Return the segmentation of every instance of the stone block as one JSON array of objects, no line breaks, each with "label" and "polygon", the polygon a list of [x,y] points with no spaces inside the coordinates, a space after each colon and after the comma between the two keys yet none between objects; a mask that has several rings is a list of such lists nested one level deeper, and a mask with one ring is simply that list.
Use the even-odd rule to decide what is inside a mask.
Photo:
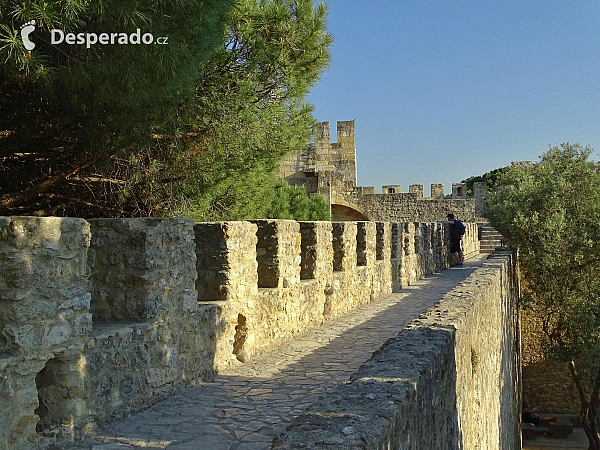
[{"label": "stone block", "polygon": [[423,185],[421,184],[414,184],[409,186],[409,193],[411,193],[416,194],[417,198],[422,198],[423,196]]},{"label": "stone block", "polygon": [[386,185],[382,186],[382,193],[385,194],[397,194],[402,193],[402,190],[401,185]]},{"label": "stone block", "polygon": [[357,222],[356,250],[357,258],[357,266],[368,266],[372,265],[375,259],[376,247],[376,224],[373,222],[361,222]]},{"label": "stone block", "polygon": [[573,424],[567,419],[560,419],[554,422],[549,422],[548,425],[549,433],[554,436],[567,436],[573,433]]},{"label": "stone block", "polygon": [[391,224],[388,222],[376,222],[376,260],[389,260],[391,257]]},{"label": "stone block", "polygon": [[462,199],[466,198],[466,184],[464,183],[453,183],[452,186],[452,198],[455,199]]},{"label": "stone block", "polygon": [[0,353],[35,353],[41,351],[55,350],[71,338],[71,330],[79,319],[89,311],[89,270],[87,264],[90,229],[88,222],[82,219],[51,217],[47,218],[27,217],[0,217],[0,259],[2,263],[0,270]]},{"label": "stone block", "polygon": [[258,283],[257,260],[256,253],[258,240],[256,234],[258,226],[249,222],[217,222],[213,223],[199,223],[194,226],[195,235],[198,278],[196,282],[196,287],[199,301],[226,300],[249,297],[256,295]]},{"label": "stone block", "polygon": [[330,123],[328,122],[321,122],[317,124],[316,139],[317,145],[323,143],[329,144],[330,140]]},{"label": "stone block", "polygon": [[182,308],[182,300],[186,291],[195,290],[197,276],[193,220],[180,218],[144,218],[140,219],[94,219],[90,221],[92,229],[92,239],[90,249],[90,265],[92,269],[92,292],[91,309],[95,320],[112,321],[133,321],[140,322],[157,319]]},{"label": "stone block", "polygon": [[485,202],[488,196],[487,186],[487,182],[473,182],[473,195],[475,199],[475,211],[477,215],[482,216]]},{"label": "stone block", "polygon": [[360,187],[361,193],[364,195],[373,194],[377,193],[375,191],[375,187],[365,186],[364,187]]},{"label": "stone block", "polygon": [[329,222],[299,222],[301,237],[301,279],[324,279],[331,276],[333,268],[332,224]]},{"label": "stone block", "polygon": [[340,271],[351,272],[355,269],[357,260],[356,253],[357,231],[357,226],[356,222],[332,222],[333,240],[334,262],[334,271]]},{"label": "stone block", "polygon": [[431,198],[437,200],[443,200],[445,195],[444,190],[444,184],[431,184]]},{"label": "stone block", "polygon": [[337,136],[338,142],[342,142],[346,138],[354,139],[355,131],[355,121],[354,120],[350,121],[337,121]]}]

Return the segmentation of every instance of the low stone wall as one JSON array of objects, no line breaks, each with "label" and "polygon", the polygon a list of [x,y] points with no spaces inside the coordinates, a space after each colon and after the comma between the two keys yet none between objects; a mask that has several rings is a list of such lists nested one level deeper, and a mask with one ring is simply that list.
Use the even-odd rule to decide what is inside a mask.
[{"label": "low stone wall", "polygon": [[419,197],[413,193],[375,194],[358,194],[353,192],[345,195],[344,199],[351,199],[351,203],[356,205],[357,209],[364,214],[371,220],[397,221],[412,220],[429,221],[442,220],[446,218],[448,213],[453,213],[460,221],[476,221],[475,198],[455,199],[436,199]]},{"label": "low stone wall", "polygon": [[[27,449],[72,441],[93,433],[96,428],[169,395],[177,389],[237,365],[305,331],[448,266],[448,226],[441,223],[332,222],[304,222],[265,220],[250,222],[196,223],[189,219],[94,219],[17,217],[0,219],[0,448]],[[466,255],[479,252],[476,225],[469,223],[463,240]]]},{"label": "low stone wall", "polygon": [[287,428],[287,432],[275,439],[272,447],[279,450],[306,448],[439,449],[520,449],[520,359],[519,315],[517,306],[518,282],[516,259],[509,251],[496,251],[484,265],[413,322],[396,337],[391,339],[352,375],[350,382],[337,387],[311,406],[307,412],[295,418]]}]

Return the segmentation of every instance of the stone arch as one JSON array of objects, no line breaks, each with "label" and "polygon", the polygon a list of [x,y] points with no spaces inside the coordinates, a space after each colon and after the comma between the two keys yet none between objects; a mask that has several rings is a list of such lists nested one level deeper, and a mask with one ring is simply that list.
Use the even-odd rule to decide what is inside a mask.
[{"label": "stone arch", "polygon": [[368,221],[369,219],[363,214],[357,210],[353,208],[346,206],[338,204],[331,204],[331,221]]}]

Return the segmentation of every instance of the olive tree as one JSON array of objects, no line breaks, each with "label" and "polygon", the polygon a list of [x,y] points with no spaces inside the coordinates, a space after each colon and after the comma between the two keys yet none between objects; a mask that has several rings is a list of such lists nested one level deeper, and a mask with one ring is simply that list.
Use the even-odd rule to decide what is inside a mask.
[{"label": "olive tree", "polygon": [[519,260],[523,278],[523,305],[541,318],[546,339],[545,348],[549,357],[565,362],[565,370],[569,370],[579,393],[581,406],[580,419],[593,450],[600,450],[600,277],[600,173],[588,159],[592,149],[569,143],[551,148],[543,154],[539,162],[528,168],[512,167],[501,177],[495,190],[490,196],[486,205],[486,215],[492,224],[519,253]]}]

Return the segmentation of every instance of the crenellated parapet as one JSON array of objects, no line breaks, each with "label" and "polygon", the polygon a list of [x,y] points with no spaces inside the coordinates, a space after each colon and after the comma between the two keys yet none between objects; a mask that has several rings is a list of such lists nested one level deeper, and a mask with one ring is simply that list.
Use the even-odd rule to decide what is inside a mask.
[{"label": "crenellated parapet", "polygon": [[[76,440],[93,433],[94,429],[170,394],[179,388],[243,363],[305,331],[448,266],[448,225],[443,223],[387,222],[300,222],[277,220],[201,223],[179,218],[94,219],[16,217],[0,219],[0,412],[0,448],[26,449],[38,444]],[[476,225],[468,224],[464,242],[466,255],[479,252]]]},{"label": "crenellated parapet", "polygon": [[333,220],[350,220],[399,221],[419,221],[426,222],[444,220],[450,212],[457,218],[464,222],[478,222],[483,220],[480,216],[487,193],[486,183],[474,183],[475,196],[465,196],[444,197],[444,184],[431,184],[431,193],[430,197],[424,197],[424,188],[422,184],[414,184],[409,186],[409,192],[402,192],[401,185],[386,185],[382,187],[382,194],[377,194],[374,187],[355,186],[352,182],[344,181],[339,174],[332,172],[327,172],[320,177],[327,182],[319,183],[319,191],[330,201]]}]

